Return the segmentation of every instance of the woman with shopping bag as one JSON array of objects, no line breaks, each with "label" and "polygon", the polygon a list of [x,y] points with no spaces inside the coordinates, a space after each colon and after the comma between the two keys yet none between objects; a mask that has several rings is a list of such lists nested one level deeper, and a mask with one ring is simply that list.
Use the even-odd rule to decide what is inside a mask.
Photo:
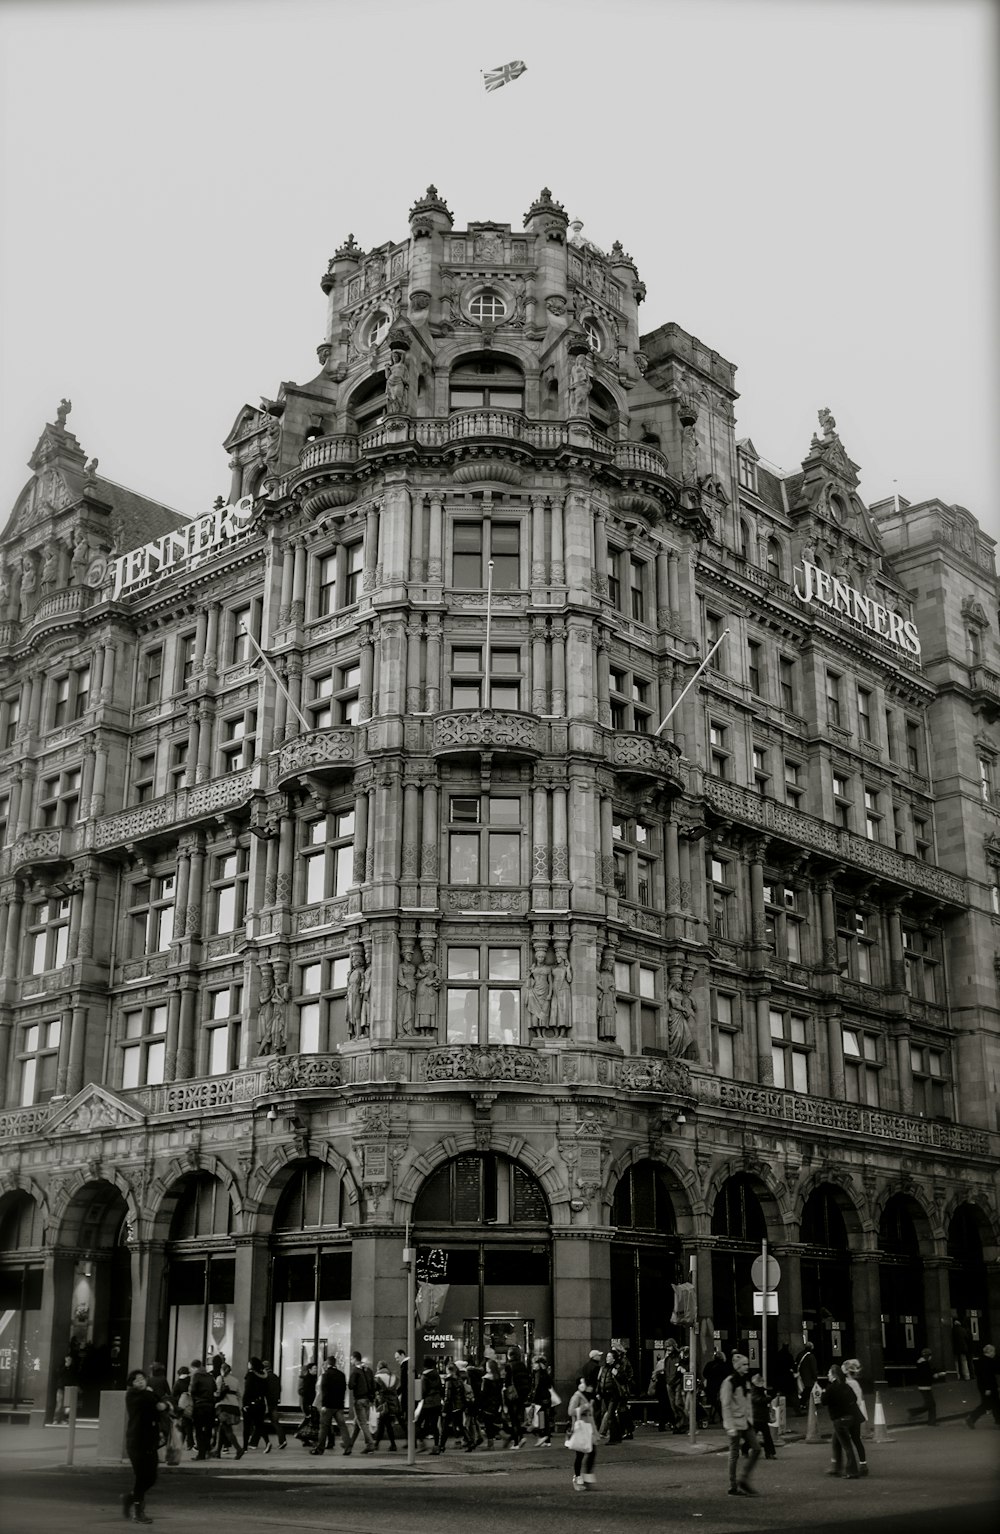
[{"label": "woman with shopping bag", "polygon": [[596,1455],[593,1404],[593,1387],[581,1378],[577,1387],[568,1404],[570,1430],[565,1447],[575,1453],[573,1485],[575,1491],[585,1491],[592,1488],[595,1483],[593,1471]]}]

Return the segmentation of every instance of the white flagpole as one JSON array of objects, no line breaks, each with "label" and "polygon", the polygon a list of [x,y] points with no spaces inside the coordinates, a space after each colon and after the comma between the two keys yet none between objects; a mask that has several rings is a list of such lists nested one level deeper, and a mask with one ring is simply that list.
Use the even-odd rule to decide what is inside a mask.
[{"label": "white flagpole", "polygon": [[244,626],[243,631],[260,659],[261,659],[290,708],[297,717],[305,730],[312,730],[313,724],[304,714],[292,698],[273,665],[258,643],[248,629]]},{"label": "white flagpole", "polygon": [[731,631],[727,628],[713,645],[699,666],[654,732],[654,736],[658,736],[691,688],[705,670],[713,656]]},{"label": "white flagpole", "polygon": [[490,652],[491,636],[491,613],[492,589],[494,562],[490,558],[488,566],[487,607],[486,615],[485,664],[484,708],[489,708],[491,699],[490,672],[491,656]]}]

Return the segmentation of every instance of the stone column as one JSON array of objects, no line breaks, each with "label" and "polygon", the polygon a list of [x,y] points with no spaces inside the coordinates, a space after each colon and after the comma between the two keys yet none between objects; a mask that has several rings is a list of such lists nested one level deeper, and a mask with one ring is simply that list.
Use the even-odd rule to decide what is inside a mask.
[{"label": "stone column", "polygon": [[411,524],[410,539],[409,580],[415,582],[423,582],[425,578],[426,563],[424,559],[424,549],[425,497],[417,493],[411,500]]},{"label": "stone column", "polygon": [[[238,1359],[269,1356],[272,1339],[267,1334],[267,1303],[269,1254],[267,1237],[240,1234],[233,1237],[236,1249],[233,1357]],[[262,1156],[269,1153],[269,1148],[263,1145],[260,1149]]]},{"label": "stone column", "polygon": [[91,695],[95,703],[100,701],[103,687],[104,649],[101,644],[96,644],[93,655]]},{"label": "stone column", "polygon": [[551,658],[551,679],[552,683],[550,711],[553,716],[560,718],[565,717],[567,696],[566,691],[566,625],[561,621],[553,625],[550,650]]},{"label": "stone column", "polygon": [[927,1338],[926,1345],[930,1347],[935,1359],[952,1362],[951,1339],[952,1318],[949,1279],[949,1262],[943,1255],[924,1258],[923,1269],[925,1318]]},{"label": "stone column", "polygon": [[563,510],[564,504],[562,498],[555,497],[551,498],[551,560],[550,583],[554,585],[564,585],[566,580],[564,557]]},{"label": "stone column", "polygon": [[601,724],[609,727],[611,723],[610,692],[610,662],[605,641],[602,637],[597,640],[596,651],[596,717]]},{"label": "stone column", "polygon": [[666,551],[661,549],[656,556],[656,581],[657,625],[661,631],[669,627],[671,618],[671,609],[669,579],[669,557]]},{"label": "stone column", "polygon": [[425,644],[424,706],[427,712],[432,714],[440,711],[441,659],[441,643],[440,620],[436,615],[431,615],[428,621]]},{"label": "stone column", "polygon": [[191,938],[200,938],[202,930],[202,905],[205,855],[204,848],[199,844],[195,844],[190,852],[189,897],[185,913],[177,913],[184,923],[184,936]]},{"label": "stone column", "polygon": [[179,990],[170,990],[167,999],[168,1011],[165,1043],[164,1078],[167,1082],[177,1080],[177,1056],[179,1036],[180,1005],[181,999]]},{"label": "stone column", "polygon": [[279,628],[287,626],[290,620],[293,586],[294,556],[294,544],[288,541],[282,549],[278,623]]},{"label": "stone column", "polygon": [[408,782],[404,785],[403,796],[402,854],[401,871],[402,879],[407,882],[416,881],[419,875],[420,801],[420,788],[415,782]]},{"label": "stone column", "polygon": [[219,668],[219,635],[221,604],[216,601],[209,604],[207,612],[207,624],[204,663],[204,671],[207,676],[212,676],[216,674]]},{"label": "stone column", "polygon": [[668,555],[668,593],[669,605],[672,613],[679,613],[680,607],[679,584],[679,558],[676,552],[670,551]]},{"label": "stone column", "polygon": [[185,768],[185,788],[192,788],[197,780],[197,765],[199,753],[200,727],[199,708],[197,703],[193,702],[188,705],[187,713],[188,717],[188,741]]},{"label": "stone column", "polygon": [[793,1355],[797,1350],[797,1344],[802,1334],[802,1306],[801,1255],[797,1249],[777,1245],[774,1250],[774,1255],[779,1260],[781,1271],[779,1287],[779,1313],[778,1330],[779,1336],[788,1335]]},{"label": "stone column", "polygon": [[83,884],[81,876],[75,876],[70,887],[70,906],[67,955],[71,960],[78,958],[82,907],[82,894]]},{"label": "stone column", "polygon": [[565,787],[557,785],[551,789],[552,823],[551,862],[551,874],[553,886],[553,904],[562,904],[555,894],[555,887],[568,884],[569,878],[569,846],[567,804],[567,791]]},{"label": "stone column", "polygon": [[430,504],[427,581],[439,584],[443,578],[443,503],[440,497],[432,497]]},{"label": "stone column", "polygon": [[533,500],[531,524],[532,538],[532,548],[530,582],[532,587],[545,586],[547,577],[547,569],[545,557],[545,510],[543,498],[538,497]]},{"label": "stone column", "polygon": [[287,664],[285,658],[279,658],[275,664],[275,671],[286,686],[282,687],[275,686],[275,700],[273,714],[272,737],[272,749],[277,749],[285,739],[288,714],[288,705],[285,689],[287,685]]},{"label": "stone column", "polygon": [[420,711],[422,703],[421,672],[421,663],[423,643],[423,631],[418,623],[407,628],[406,635],[407,671],[406,694],[406,712],[410,714]]},{"label": "stone column", "polygon": [[352,878],[352,883],[357,886],[361,885],[365,882],[366,870],[366,858],[368,843],[368,818],[369,802],[367,788],[358,792],[355,797],[355,821]]},{"label": "stone column", "polygon": [[906,1114],[913,1114],[913,1082],[911,1052],[911,1036],[908,1022],[900,1021],[893,1029],[897,1063],[898,1091],[899,1111]]},{"label": "stone column", "polygon": [[309,561],[308,552],[303,542],[299,541],[294,545],[292,587],[289,620],[292,625],[304,623],[306,615],[308,570]]},{"label": "stone column", "polygon": [[548,713],[546,646],[544,627],[533,619],[531,682],[530,707],[532,712],[540,715]]},{"label": "stone column", "polygon": [[550,873],[551,861],[548,816],[548,789],[536,785],[532,791],[532,904],[534,908],[546,909],[551,907]]},{"label": "stone column", "polygon": [[108,757],[107,743],[99,732],[94,738],[93,772],[89,811],[91,817],[99,817],[105,813]]},{"label": "stone column", "polygon": [[8,981],[18,978],[20,971],[20,946],[23,906],[23,889],[16,881],[8,901],[8,918],[4,944],[3,977]]},{"label": "stone column", "polygon": [[890,986],[892,990],[901,993],[906,993],[906,967],[902,933],[901,914],[899,905],[891,905],[885,910],[888,929],[890,960]]},{"label": "stone column", "polygon": [[62,1097],[66,1095],[68,1081],[72,1020],[72,1008],[64,1007],[60,1013],[60,1030],[56,1072],[55,1097]]},{"label": "stone column", "polygon": [[404,712],[404,696],[403,685],[406,672],[406,631],[402,621],[387,620],[382,623],[380,638],[380,656],[378,690],[380,702],[379,708],[380,714],[400,714]]},{"label": "stone column", "polygon": [[108,641],[105,645],[101,702],[113,703],[116,678],[116,647],[113,641]]},{"label": "stone column", "polygon": [[879,1268],[879,1253],[872,1251],[851,1251],[851,1274],[853,1309],[854,1349],[857,1356],[866,1361],[869,1373],[878,1381],[884,1382],[884,1357],[881,1322],[881,1290]]},{"label": "stone column", "polygon": [[96,929],[96,907],[99,876],[97,872],[89,871],[84,873],[83,880],[82,905],[79,944],[79,957],[84,960],[93,957]]},{"label": "stone column", "polygon": [[130,1245],[131,1271],[131,1299],[129,1337],[127,1342],[129,1359],[147,1359],[152,1355],[164,1357],[160,1349],[166,1342],[166,1315],[162,1305],[165,1289],[165,1272],[166,1266],[165,1243],[161,1241],[133,1241]]},{"label": "stone column", "polygon": [[185,923],[184,916],[187,910],[189,901],[191,850],[182,844],[177,847],[175,856],[176,866],[175,909],[177,917],[175,924],[175,943],[181,942],[185,934]]},{"label": "stone column", "polygon": [[591,780],[577,771],[571,777],[569,790],[570,822],[573,827],[573,835],[569,848],[571,904],[574,909],[594,909],[596,904],[595,895],[596,871],[600,850],[597,811],[594,801],[594,787]]},{"label": "stone column", "polygon": [[421,905],[428,905],[429,899],[433,903],[432,893],[438,882],[439,866],[438,823],[438,786],[434,784],[425,784],[423,791],[421,870]]},{"label": "stone column", "polygon": [[84,1073],[89,1015],[87,1007],[79,1005],[72,1008],[71,1035],[68,1074],[66,1090],[68,1096],[72,1097],[81,1090],[84,1084]]},{"label": "stone column", "polygon": [[182,1080],[189,1079],[195,1074],[196,1038],[196,1004],[198,993],[198,983],[194,976],[186,975],[181,978],[181,990],[177,1053],[176,1079]]},{"label": "stone column", "polygon": [[212,730],[214,714],[214,703],[203,699],[198,706],[198,757],[196,771],[196,782],[201,782],[211,777]]},{"label": "stone column", "polygon": [[608,574],[608,552],[606,514],[603,507],[596,505],[593,509],[593,561],[594,589],[606,596],[608,592],[607,578]]},{"label": "stone column", "polygon": [[302,729],[298,709],[301,713],[302,695],[302,660],[300,655],[290,654],[285,659],[285,666],[287,685],[291,706],[286,707],[286,716],[285,739],[299,735]]},{"label": "stone column", "polygon": [[[750,900],[751,908],[751,944],[755,949],[762,950],[765,942],[765,911],[763,870],[764,842],[756,841],[751,844],[749,867]],[[763,962],[763,953],[755,955],[755,962]]]},{"label": "stone column", "polygon": [[600,838],[598,882],[614,892],[614,847],[613,824],[613,803],[610,794],[601,793],[599,798]]},{"label": "stone column", "polygon": [[669,912],[678,912],[682,909],[681,902],[681,878],[678,822],[671,817],[664,822],[665,869],[666,887],[666,907]]},{"label": "stone column", "polygon": [[823,967],[828,970],[838,970],[838,951],[836,927],[834,892],[832,881],[823,879],[819,884],[822,944],[823,948]]},{"label": "stone column", "polygon": [[773,1085],[774,1079],[770,1022],[770,993],[768,989],[758,993],[755,998],[756,1034],[758,1065],[758,1079],[762,1084]]},{"label": "stone column", "polygon": [[288,814],[281,817],[279,836],[278,867],[276,894],[276,905],[287,906],[293,898],[293,881],[295,850],[295,820]]},{"label": "stone column", "polygon": [[366,509],[365,530],[363,552],[363,589],[367,592],[374,589],[377,581],[377,571],[379,551],[380,515],[378,505],[372,504]]},{"label": "stone column", "polygon": [[840,1102],[846,1100],[846,1086],[841,1012],[838,1008],[832,1008],[826,1018],[830,1080],[829,1084],[831,1097]]},{"label": "stone column", "polygon": [[208,620],[207,609],[203,608],[199,610],[196,622],[194,661],[194,673],[200,672],[203,667],[206,651],[208,627]]},{"label": "stone column", "polygon": [[374,677],[374,642],[370,634],[366,632],[360,642],[359,722],[369,721],[372,716]]},{"label": "stone column", "polygon": [[553,1358],[557,1391],[566,1403],[575,1388],[581,1360],[585,1360],[596,1339],[610,1339],[612,1333],[611,1284],[611,1231],[582,1225],[568,1228],[554,1227],[552,1237],[552,1255],[553,1271],[552,1306],[554,1322]]}]

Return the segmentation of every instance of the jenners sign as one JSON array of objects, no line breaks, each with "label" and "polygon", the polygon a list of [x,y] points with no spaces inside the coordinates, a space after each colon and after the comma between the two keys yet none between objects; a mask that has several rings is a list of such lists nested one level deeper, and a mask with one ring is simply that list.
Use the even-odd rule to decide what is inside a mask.
[{"label": "jenners sign", "polygon": [[246,496],[236,503],[217,508],[211,512],[165,534],[159,538],[118,558],[114,566],[114,598],[118,597],[156,577],[170,573],[181,566],[193,569],[205,556],[236,539],[248,529],[253,509],[253,496]]},{"label": "jenners sign", "polygon": [[834,612],[845,616],[911,656],[918,657],[922,650],[915,624],[883,606],[873,599],[865,596],[843,579],[829,574],[808,561],[803,561],[801,587],[797,581],[793,589],[803,603],[819,602]]}]

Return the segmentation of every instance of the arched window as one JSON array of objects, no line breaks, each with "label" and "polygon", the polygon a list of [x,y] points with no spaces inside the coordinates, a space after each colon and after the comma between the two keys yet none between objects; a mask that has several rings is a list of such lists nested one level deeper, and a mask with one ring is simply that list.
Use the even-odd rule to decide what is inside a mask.
[{"label": "arched window", "polygon": [[800,1234],[801,1243],[841,1251],[846,1251],[848,1247],[847,1228],[834,1191],[829,1185],[824,1185],[811,1192],[803,1210]]},{"label": "arched window", "polygon": [[476,294],[469,303],[469,312],[472,318],[479,323],[496,324],[506,315],[507,309],[506,303],[499,293],[493,290],[487,289]]},{"label": "arched window", "polygon": [[732,1240],[759,1245],[767,1236],[767,1229],[760,1201],[749,1179],[740,1173],[726,1181],[716,1198],[712,1216],[712,1234],[727,1237]]},{"label": "arched window", "polygon": [[460,1156],[443,1166],[427,1180],[416,1201],[414,1219],[416,1223],[434,1225],[498,1225],[549,1224],[549,1211],[545,1194],[535,1179],[517,1163],[503,1156],[487,1153]]},{"label": "arched window", "polygon": [[282,1192],[274,1215],[273,1230],[277,1233],[292,1233],[325,1226],[342,1226],[344,1222],[345,1196],[341,1177],[333,1168],[322,1162],[310,1161],[295,1172]]},{"label": "arched window", "polygon": [[449,385],[449,411],[485,409],[524,411],[524,381],[522,369],[512,360],[486,354],[464,359],[452,369]]},{"label": "arched window", "polygon": [[772,537],[767,540],[766,551],[766,565],[767,573],[776,579],[783,579],[783,553],[781,544],[776,538]]},{"label": "arched window", "polygon": [[604,349],[604,337],[601,328],[593,317],[589,316],[583,320],[583,329],[586,335],[591,352],[599,355]]},{"label": "arched window", "polygon": [[384,372],[378,371],[358,387],[350,402],[350,410],[359,433],[363,433],[377,426],[384,415],[386,383]]},{"label": "arched window", "polygon": [[888,1201],[880,1220],[879,1237],[879,1248],[886,1254],[916,1258],[921,1254],[914,1220],[904,1201],[896,1196]]},{"label": "arched window", "polygon": [[599,383],[593,381],[589,398],[589,419],[594,428],[603,435],[616,436],[619,422],[619,413],[617,405],[608,391]]},{"label": "arched window", "polygon": [[41,1209],[30,1195],[23,1191],[10,1193],[0,1204],[0,1256],[14,1253],[20,1249],[42,1247],[44,1239]]},{"label": "arched window", "polygon": [[378,309],[366,322],[363,331],[363,345],[369,349],[373,350],[381,346],[389,332],[392,322],[391,316],[386,310]]},{"label": "arched window", "polygon": [[230,1234],[232,1227],[232,1205],[228,1191],[218,1179],[209,1173],[193,1175],[185,1180],[171,1220],[169,1236],[170,1241],[190,1240],[208,1236]]},{"label": "arched window", "polygon": [[739,525],[739,551],[742,558],[749,561],[752,544],[751,531],[748,522],[741,517]]},{"label": "arched window", "polygon": [[619,1229],[648,1230],[672,1235],[676,1233],[676,1219],[673,1203],[662,1175],[651,1161],[643,1161],[628,1168],[619,1180],[615,1192],[612,1220]]}]

